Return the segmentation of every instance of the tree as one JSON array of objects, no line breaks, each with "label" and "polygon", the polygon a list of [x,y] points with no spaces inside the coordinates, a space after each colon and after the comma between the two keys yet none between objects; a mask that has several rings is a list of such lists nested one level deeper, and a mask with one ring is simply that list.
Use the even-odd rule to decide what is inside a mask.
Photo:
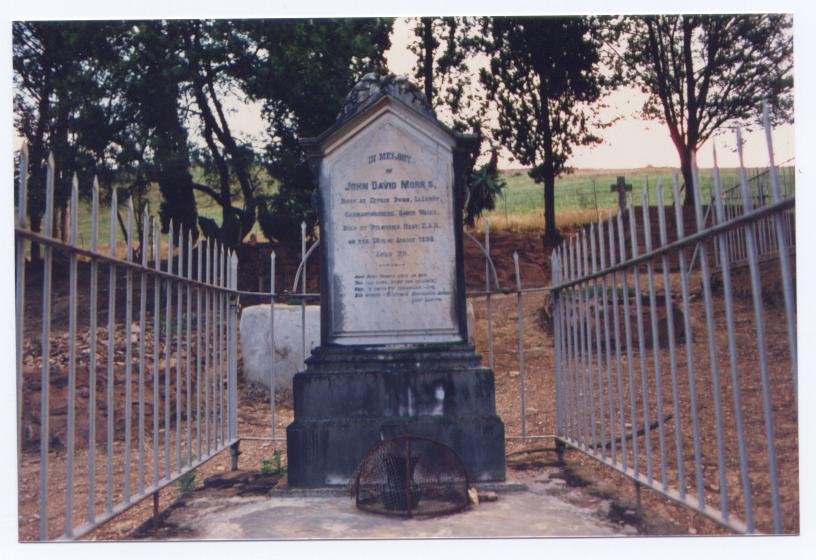
[{"label": "tree", "polygon": [[592,128],[605,126],[596,119],[600,99],[607,82],[599,71],[600,24],[597,19],[584,17],[511,18],[497,17],[482,20],[486,37],[483,47],[490,57],[490,67],[481,71],[480,78],[487,91],[488,100],[494,104],[498,114],[498,127],[493,130],[495,137],[524,165],[532,166],[530,176],[538,183],[544,183],[544,202],[545,242],[560,238],[555,223],[554,188],[555,178],[569,170],[566,163],[575,145],[591,145],[600,142]]},{"label": "tree", "polygon": [[190,170],[189,139],[182,112],[183,108],[180,98],[182,85],[189,77],[190,68],[182,55],[181,45],[185,30],[181,22],[153,20],[134,24],[128,39],[126,63],[124,69],[125,102],[129,105],[128,112],[139,125],[139,137],[151,165],[147,166],[147,178],[158,183],[163,198],[160,208],[161,230],[167,233],[171,219],[177,232],[181,230],[197,232],[197,209],[193,191],[194,183]]},{"label": "tree", "polygon": [[476,19],[471,17],[421,17],[414,20],[414,30],[415,40],[409,44],[409,50],[415,55],[414,78],[418,80],[428,102],[442,120],[447,120],[449,112],[450,124],[453,129],[460,132],[467,130],[479,129],[482,125],[485,117],[486,103],[472,83],[471,72],[466,62],[477,53],[479,43],[476,37],[478,27]]},{"label": "tree", "polygon": [[259,222],[266,236],[285,243],[299,238],[301,221],[306,221],[311,232],[316,221],[312,199],[315,183],[299,143],[300,138],[318,135],[334,123],[347,94],[362,76],[370,72],[383,72],[385,68],[384,52],[390,47],[390,33],[393,21],[387,18],[356,18],[352,19],[289,20],[248,20],[243,27],[250,45],[236,65],[236,71],[241,73],[242,86],[250,98],[263,103],[263,115],[268,124],[268,141],[265,157],[266,171],[278,182],[278,192],[258,201]]},{"label": "tree", "polygon": [[[187,135],[182,119],[179,87],[186,66],[178,60],[178,37],[172,25],[161,21],[137,22],[14,22],[15,126],[31,147],[31,182],[36,185],[43,185],[42,164],[49,150],[54,153],[59,172],[56,183],[56,207],[64,206],[70,192],[71,177],[75,171],[80,177],[81,194],[90,192],[91,177],[98,174],[103,188],[120,185],[120,197],[133,196],[140,207],[150,181],[158,182],[163,197],[161,213],[164,232],[170,219],[188,229],[195,229],[195,201],[192,194]],[[30,189],[29,211],[32,229],[38,232],[44,208],[41,188]],[[137,231],[144,226],[137,220]]]},{"label": "tree", "polygon": [[478,37],[478,19],[470,17],[423,17],[414,19],[414,31],[415,39],[408,47],[415,56],[414,78],[419,81],[428,102],[442,122],[448,122],[453,130],[460,132],[470,131],[476,133],[479,138],[479,149],[472,151],[469,166],[468,195],[464,213],[465,224],[472,227],[484,211],[495,209],[495,202],[506,183],[499,177],[497,165],[497,150],[490,141],[491,160],[476,170],[476,161],[481,155],[481,148],[484,138],[482,131],[486,116],[487,100],[472,81],[472,72],[467,63],[479,52],[481,43]]},{"label": "tree", "polygon": [[[677,15],[625,17],[618,23],[627,47],[616,57],[629,78],[639,83],[648,96],[642,112],[648,118],[660,119],[665,122],[678,153],[686,187],[692,183],[691,169],[695,153],[716,131],[729,122],[747,123],[757,118],[762,100],[768,100],[774,122],[788,122],[792,119],[793,99],[792,21],[789,15],[770,14],[766,15]],[[685,188],[684,204],[693,204],[693,189]]]},{"label": "tree", "polygon": [[[93,96],[94,72],[88,60],[98,37],[84,22],[28,22],[18,21],[13,23],[13,48],[15,129],[28,142],[30,156],[29,179],[32,186],[28,191],[28,210],[31,230],[40,232],[45,208],[44,192],[45,176],[45,163],[49,152],[53,152],[59,165],[55,183],[55,207],[62,218],[62,236],[66,234],[64,210],[70,195],[72,173],[79,171],[79,162],[75,156],[78,147],[68,141],[74,129],[73,125],[84,107],[85,96]],[[37,257],[37,245],[32,256]]]},{"label": "tree", "polygon": [[[257,184],[251,172],[257,157],[251,145],[240,141],[231,130],[223,100],[225,95],[242,93],[241,80],[243,73],[239,60],[250,47],[241,21],[214,20],[181,22],[184,28],[184,55],[191,70],[187,90],[194,101],[194,107],[201,123],[201,133],[208,151],[199,153],[198,161],[210,175],[216,175],[218,187],[193,183],[195,189],[211,197],[222,208],[222,221],[220,227],[212,219],[200,217],[199,222],[205,235],[216,237],[229,246],[236,246],[250,232],[256,221],[256,198]],[[238,181],[239,191],[234,196],[232,189],[233,177]],[[235,203],[239,196],[244,206],[238,207]]]},{"label": "tree", "polygon": [[[390,44],[391,19],[334,19],[330,20],[147,21],[109,22],[16,22],[14,26],[15,124],[19,133],[30,140],[33,181],[43,183],[40,166],[51,149],[62,163],[57,200],[67,200],[72,172],[86,164],[83,176],[90,177],[100,170],[110,184],[127,185],[125,194],[145,194],[150,183],[158,183],[163,198],[160,211],[163,232],[168,230],[170,219],[178,229],[197,231],[198,225],[230,246],[239,243],[252,227],[259,212],[279,239],[284,225],[287,235],[298,235],[300,219],[315,221],[311,201],[313,182],[297,140],[317,134],[332,124],[349,89],[365,73],[385,69],[383,54]],[[264,164],[280,188],[272,197],[259,194],[256,172],[261,158],[250,144],[238,138],[230,126],[225,98],[232,94],[263,102],[263,114],[270,127]],[[221,224],[197,217],[195,191],[211,196],[222,209]],[[45,204],[36,200],[29,204],[32,226],[37,231]],[[192,156],[205,166],[204,182],[195,182],[190,167]],[[204,147],[190,143],[190,127],[199,125]],[[42,191],[31,189],[34,198]]]}]

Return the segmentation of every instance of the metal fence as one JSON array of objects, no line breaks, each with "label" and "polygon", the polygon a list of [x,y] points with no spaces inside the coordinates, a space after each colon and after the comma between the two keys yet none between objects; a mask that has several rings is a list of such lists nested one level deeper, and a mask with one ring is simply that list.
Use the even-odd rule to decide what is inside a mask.
[{"label": "metal fence", "polygon": [[[677,177],[674,181],[675,233],[668,232],[661,184],[657,188],[657,208],[650,210],[645,192],[640,211],[632,206],[570,239],[552,254],[557,416],[556,429],[559,440],[666,496],[740,532],[783,532],[783,510],[799,504],[795,476],[781,484],[779,475],[799,472],[796,429],[796,312],[790,246],[794,197],[782,195],[774,162],[767,116],[766,128],[770,161],[770,200],[759,208],[753,203],[745,170],[741,164],[740,210],[728,211],[721,190],[715,152],[713,225],[705,226],[696,175],[695,217],[697,232],[685,233]],[[762,262],[761,233],[776,244],[776,261]],[[695,247],[699,252],[699,271],[691,274],[685,260]],[[719,273],[710,267],[712,248],[719,256]],[[755,521],[760,510],[771,522],[759,528]],[[744,256],[748,270],[739,272],[733,264]],[[652,245],[652,230],[657,222],[659,243]]]},{"label": "metal fence", "polygon": [[[768,216],[754,222],[757,257],[761,260],[776,257],[779,249],[775,232],[775,218]],[[771,170],[767,169],[760,172],[756,170],[752,175],[746,172],[751,209],[765,208],[773,199],[771,188]],[[748,265],[748,250],[746,237],[738,231],[731,231],[724,238],[724,249],[728,256],[728,263],[731,268]],[[726,221],[734,219],[746,212],[743,203],[743,194],[741,184],[723,190],[721,195],[724,217]],[[794,171],[792,167],[779,167],[776,171],[780,197],[794,197]],[[792,251],[795,246],[795,225],[793,208],[782,212],[782,220],[786,250]],[[721,258],[719,248],[715,245],[715,267],[721,268]],[[706,217],[717,204],[713,199]]]},{"label": "metal fence", "polygon": [[[484,289],[471,287],[466,294],[485,321],[477,343],[500,384],[511,384],[515,414],[498,402],[509,440],[555,439],[629,476],[636,481],[739,532],[783,532],[783,518],[793,517],[790,504],[798,505],[798,487],[779,483],[779,473],[797,473],[795,278],[791,257],[794,245],[793,176],[781,181],[771,158],[768,195],[741,167],[741,208],[735,208],[734,191],[721,192],[718,168],[714,170],[711,224],[705,219],[698,188],[692,232],[686,233],[688,221],[675,175],[673,208],[664,205],[662,185],[657,187],[658,199],[622,213],[590,227],[558,249],[552,257],[553,286],[523,287],[519,251],[514,252],[511,282],[502,287],[491,252],[490,224],[485,220],[481,239],[465,231],[466,243],[475,243],[484,259]],[[554,362],[532,355],[531,335],[538,330],[530,319],[544,308],[553,320]],[[307,261],[319,247],[319,240],[309,246],[302,231],[301,258],[291,291],[273,295],[304,304],[307,299],[316,300],[319,294],[305,292]],[[495,330],[507,327],[512,321],[516,347],[494,348]],[[530,389],[530,383],[554,390],[554,402]],[[272,394],[272,439],[283,441],[275,431],[275,398]],[[746,246],[743,262],[730,247]],[[306,358],[305,335],[301,334],[300,356]],[[690,271],[691,257],[699,259],[697,272]],[[529,425],[539,415],[546,421]]]},{"label": "metal fence", "polygon": [[[237,441],[236,409],[237,355],[237,257],[217,243],[194,239],[189,231],[175,230],[171,221],[166,237],[160,234],[158,221],[144,208],[139,235],[132,201],[127,201],[124,244],[117,243],[118,202],[115,189],[111,196],[108,247],[99,246],[99,184],[93,183],[89,246],[78,244],[78,181],[74,176],[69,205],[70,235],[66,243],[53,236],[55,164],[49,157],[45,190],[44,232],[35,233],[26,226],[28,156],[24,147],[20,157],[16,229],[16,295],[18,454],[21,517],[38,518],[39,540],[79,537],[152,494],[156,501],[160,490]],[[38,259],[30,259],[30,248],[36,244],[43,255]]]},{"label": "metal fence", "polygon": [[[783,532],[783,506],[792,500],[778,473],[797,469],[796,420],[796,335],[792,260],[794,198],[777,175],[770,144],[770,192],[761,205],[743,167],[738,201],[732,191],[722,192],[715,168],[711,225],[703,215],[698,188],[694,233],[687,233],[675,178],[674,211],[667,214],[659,185],[654,208],[645,197],[639,213],[632,207],[583,231],[552,254],[552,286],[523,287],[519,252],[514,252],[512,278],[502,287],[492,256],[489,222],[484,221],[483,240],[464,232],[484,258],[484,289],[469,289],[467,296],[486,320],[477,342],[501,383],[511,383],[518,414],[498,410],[507,426],[507,440],[554,439],[739,532]],[[237,257],[220,246],[170,230],[165,238],[144,209],[140,242],[132,203],[128,202],[125,242],[116,243],[117,203],[113,192],[107,252],[98,247],[99,188],[93,185],[90,247],[77,244],[77,184],[70,201],[72,235],[66,243],[52,237],[55,165],[49,161],[43,234],[25,228],[27,156],[22,151],[16,237],[18,388],[20,480],[37,475],[39,539],[77,538],[169,484],[240,440],[286,441],[276,430],[274,305],[270,307],[270,436],[240,433],[236,418],[239,299],[296,301],[301,306],[300,361],[308,357],[305,332],[305,303],[319,300],[319,293],[307,293],[307,266],[320,241],[308,245],[304,227],[301,231],[300,263],[290,292],[275,286],[275,253],[271,253],[269,293],[237,290]],[[530,323],[542,308],[553,321],[553,339]],[[516,347],[493,347],[497,329],[514,330]],[[554,358],[544,357],[530,341],[534,332],[554,348]],[[758,527],[755,512],[765,508],[772,523]],[[29,260],[28,245],[41,246],[42,260]],[[697,272],[690,270],[690,257],[699,259]]]}]

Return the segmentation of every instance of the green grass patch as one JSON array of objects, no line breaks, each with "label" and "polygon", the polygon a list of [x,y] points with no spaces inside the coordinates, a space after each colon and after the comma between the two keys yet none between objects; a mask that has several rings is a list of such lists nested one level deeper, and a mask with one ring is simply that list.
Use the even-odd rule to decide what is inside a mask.
[{"label": "green grass patch", "polygon": [[[617,176],[624,176],[626,183],[632,186],[631,192],[636,206],[640,206],[644,190],[648,191],[649,204],[653,206],[657,204],[657,180],[662,181],[663,199],[665,206],[674,204],[672,175],[676,170],[671,168],[645,167],[637,169],[585,169],[557,178],[555,184],[555,208],[558,227],[583,224],[604,216],[608,210],[618,208],[618,194],[610,189],[617,181]],[[537,184],[529,177],[527,169],[510,169],[501,171],[502,177],[507,184],[502,196],[497,200],[495,209],[486,214],[492,225],[499,228],[520,230],[543,229],[543,184]],[[721,188],[725,190],[739,184],[738,168],[725,168],[720,170]],[[701,189],[704,200],[708,200],[713,187],[712,169],[702,169],[700,173]],[[747,176],[752,177],[759,171],[749,170]],[[793,177],[786,168],[781,175]]]}]

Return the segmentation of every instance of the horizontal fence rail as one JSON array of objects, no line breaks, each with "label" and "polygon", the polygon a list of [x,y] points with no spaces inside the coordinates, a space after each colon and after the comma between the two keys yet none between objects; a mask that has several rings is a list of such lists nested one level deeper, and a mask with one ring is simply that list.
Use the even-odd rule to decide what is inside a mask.
[{"label": "horizontal fence rail", "polygon": [[99,246],[100,188],[95,179],[91,190],[90,243],[82,247],[78,241],[79,183],[74,176],[68,206],[70,233],[65,241],[53,237],[56,167],[52,156],[48,160],[42,233],[30,231],[25,221],[28,192],[26,147],[20,155],[16,229],[16,288],[18,459],[21,494],[31,487],[31,500],[20,499],[20,515],[38,518],[38,540],[76,539],[176,480],[237,441],[237,256],[216,242],[211,243],[169,223],[166,235],[161,234],[158,220],[149,215],[146,204],[138,221],[132,199],[125,205],[124,242],[116,241],[120,209],[115,189],[111,194],[108,247]]},{"label": "horizontal fence rail", "polygon": [[[632,206],[584,230],[560,246],[551,256],[557,408],[556,430],[559,440],[666,496],[697,511],[738,532],[780,533],[797,529],[783,525],[783,515],[794,516],[798,497],[795,475],[781,485],[780,477],[798,473],[795,302],[792,261],[794,200],[792,188],[783,192],[774,164],[769,125],[766,116],[770,189],[758,205],[742,163],[741,138],[737,130],[740,161],[740,191],[723,193],[714,153],[712,225],[704,219],[698,171],[694,168],[694,232],[686,233],[676,174],[673,183],[675,230],[669,231],[661,183],[657,184],[655,209],[644,191],[640,208]],[[694,253],[700,265],[691,272],[687,259]]]}]

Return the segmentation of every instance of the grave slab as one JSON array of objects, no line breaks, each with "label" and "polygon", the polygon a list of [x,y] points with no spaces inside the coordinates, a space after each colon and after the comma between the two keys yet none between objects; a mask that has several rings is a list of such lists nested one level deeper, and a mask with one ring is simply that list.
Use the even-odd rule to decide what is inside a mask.
[{"label": "grave slab", "polygon": [[480,504],[463,512],[439,517],[406,519],[377,515],[359,511],[348,496],[308,495],[296,492],[249,498],[223,498],[204,496],[190,499],[185,506],[174,511],[166,522],[174,526],[183,538],[199,540],[218,539],[228,540],[247,539],[359,539],[562,537],[604,537],[637,535],[637,527],[613,521],[609,516],[610,502],[589,496],[581,489],[569,489],[557,478],[537,476],[514,490],[497,492],[497,500]]}]

